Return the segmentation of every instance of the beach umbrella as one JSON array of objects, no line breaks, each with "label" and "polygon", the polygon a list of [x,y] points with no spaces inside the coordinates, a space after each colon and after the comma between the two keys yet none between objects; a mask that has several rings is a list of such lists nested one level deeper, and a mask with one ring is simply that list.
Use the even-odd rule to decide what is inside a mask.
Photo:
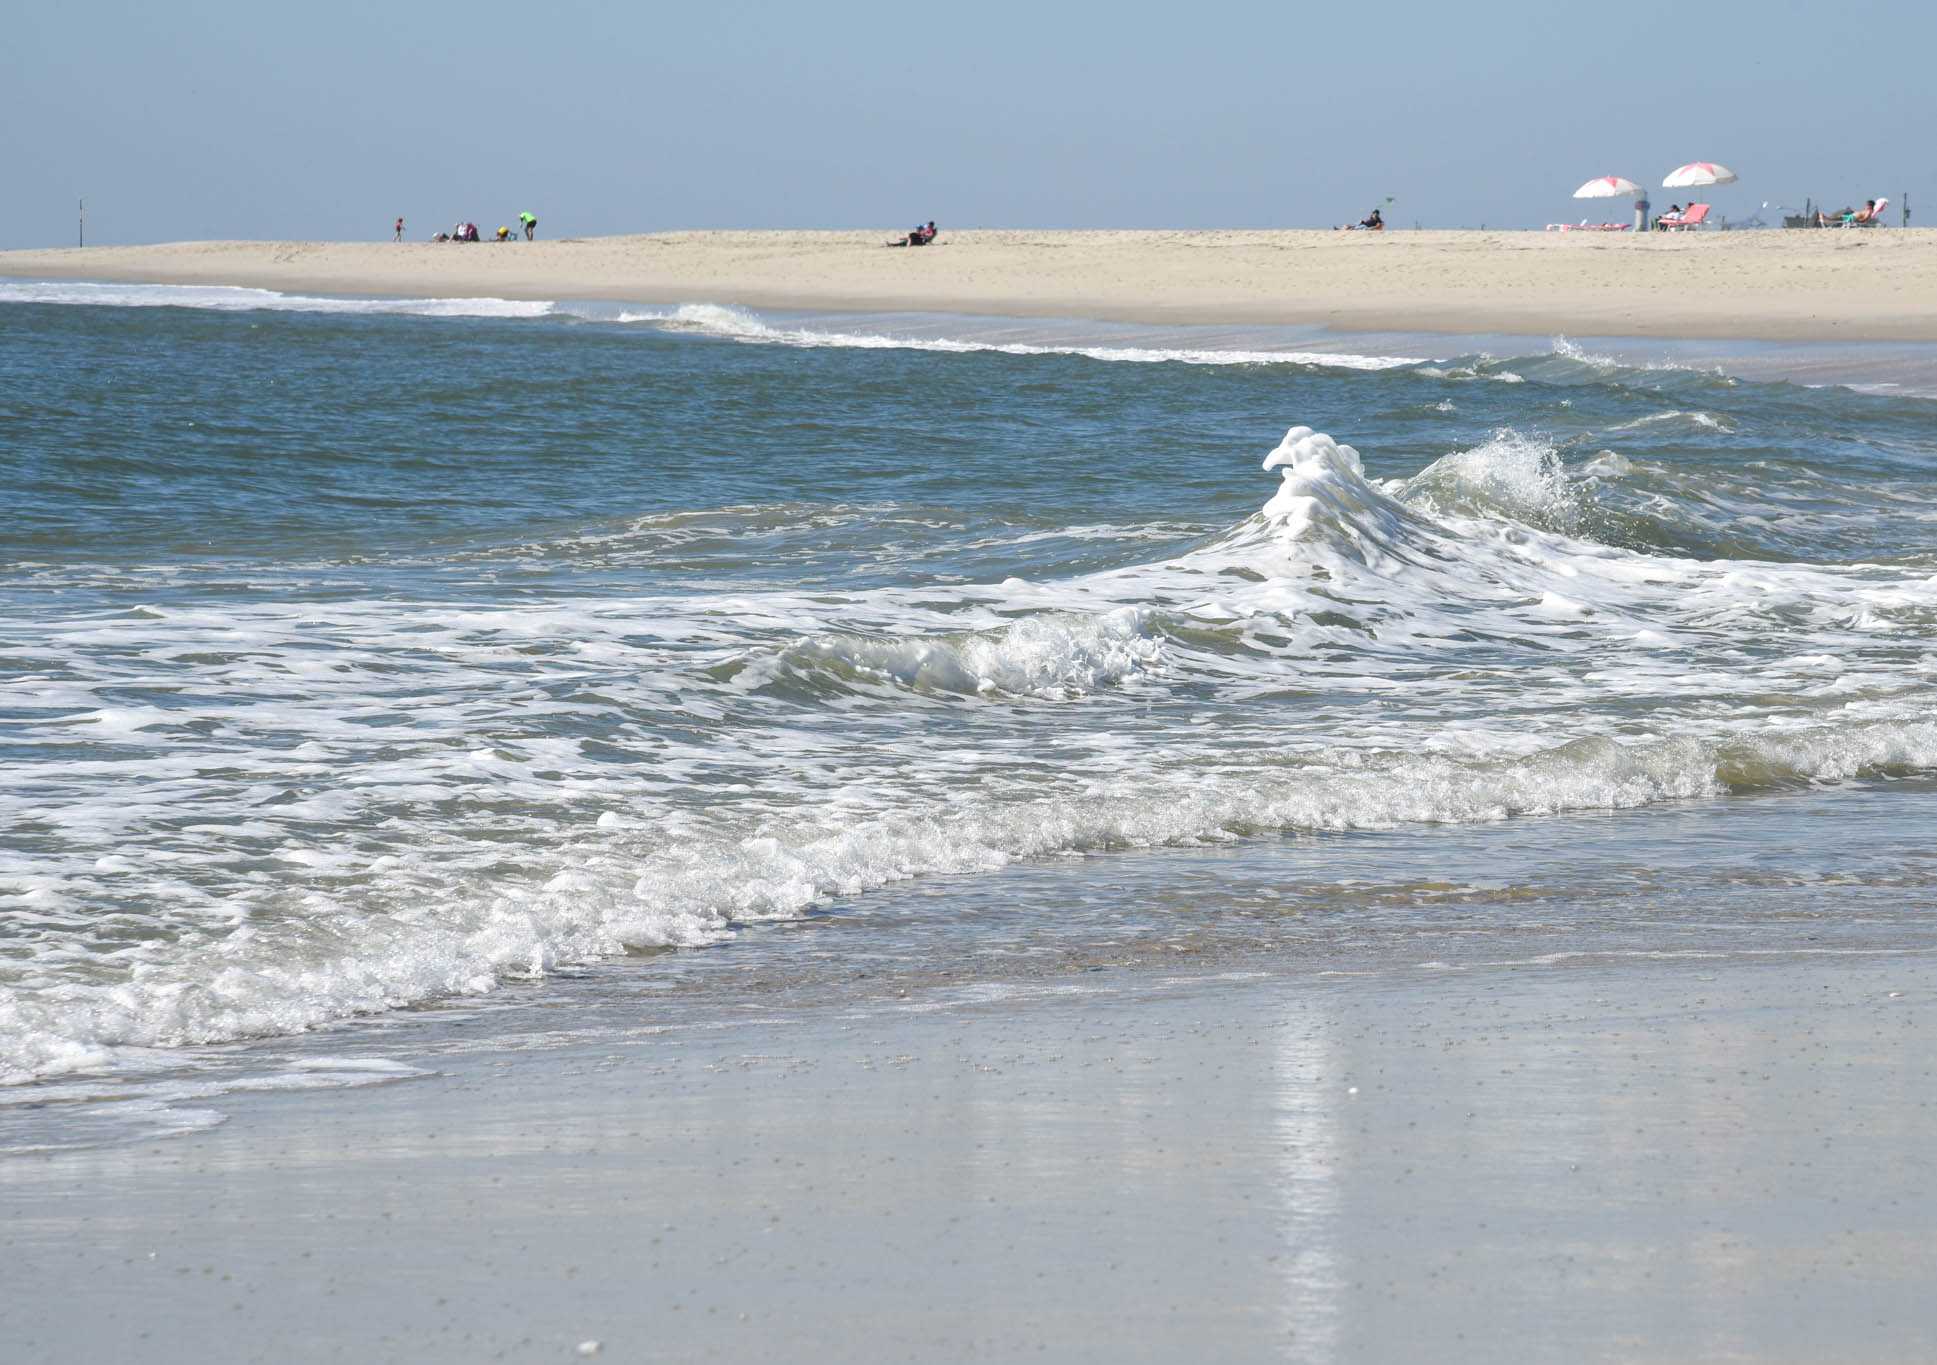
[{"label": "beach umbrella", "polygon": [[1588,182],[1575,191],[1572,197],[1579,198],[1645,198],[1645,192],[1641,186],[1628,178],[1616,176],[1602,176]]},{"label": "beach umbrella", "polygon": [[1667,175],[1662,182],[1663,188],[1687,188],[1725,184],[1735,182],[1738,178],[1734,172],[1717,163],[1697,162],[1681,166]]}]

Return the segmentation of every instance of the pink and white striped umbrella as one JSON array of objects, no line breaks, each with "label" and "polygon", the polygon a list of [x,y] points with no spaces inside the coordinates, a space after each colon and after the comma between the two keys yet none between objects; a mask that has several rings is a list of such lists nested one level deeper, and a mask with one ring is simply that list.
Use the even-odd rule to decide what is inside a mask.
[{"label": "pink and white striped umbrella", "polygon": [[1667,175],[1662,182],[1663,188],[1684,188],[1732,183],[1738,179],[1735,173],[1718,163],[1696,162],[1681,166]]},{"label": "pink and white striped umbrella", "polygon": [[1572,197],[1579,198],[1637,198],[1646,196],[1643,188],[1635,182],[1624,177],[1610,175],[1596,178],[1581,186]]}]

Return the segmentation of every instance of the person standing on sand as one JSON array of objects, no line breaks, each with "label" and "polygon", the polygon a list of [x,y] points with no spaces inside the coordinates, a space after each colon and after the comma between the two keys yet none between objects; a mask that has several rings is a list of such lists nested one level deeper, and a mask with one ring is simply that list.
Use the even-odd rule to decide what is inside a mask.
[{"label": "person standing on sand", "polygon": [[535,216],[528,212],[524,212],[519,215],[519,219],[523,226],[525,239],[529,242],[535,239],[535,231],[537,220]]},{"label": "person standing on sand", "polygon": [[404,226],[404,219],[400,216],[396,221],[393,241],[398,242],[403,242]]}]

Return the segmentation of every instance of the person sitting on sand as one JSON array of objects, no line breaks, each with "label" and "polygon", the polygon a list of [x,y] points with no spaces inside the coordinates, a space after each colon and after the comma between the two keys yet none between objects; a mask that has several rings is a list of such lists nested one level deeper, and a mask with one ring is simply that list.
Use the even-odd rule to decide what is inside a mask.
[{"label": "person sitting on sand", "polygon": [[918,223],[905,237],[888,241],[887,245],[896,247],[907,246],[925,246],[933,241],[938,231],[934,220],[930,220],[925,227]]},{"label": "person sitting on sand", "polygon": [[511,238],[511,231],[509,227],[501,225],[494,235],[494,240],[501,242],[508,242]]},{"label": "person sitting on sand", "polygon": [[451,234],[441,231],[431,236],[430,241],[436,243],[443,243],[453,241]]},{"label": "person sitting on sand", "polygon": [[1380,210],[1375,207],[1367,218],[1361,221],[1358,227],[1363,230],[1383,230],[1384,224]]}]

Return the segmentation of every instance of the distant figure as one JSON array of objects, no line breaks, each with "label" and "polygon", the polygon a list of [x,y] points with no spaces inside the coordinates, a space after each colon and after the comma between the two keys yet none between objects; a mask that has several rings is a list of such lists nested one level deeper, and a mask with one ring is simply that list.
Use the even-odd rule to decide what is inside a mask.
[{"label": "distant figure", "polygon": [[536,216],[528,212],[524,212],[519,215],[519,220],[523,226],[524,237],[528,242],[535,240],[535,232],[537,221]]},{"label": "distant figure", "polygon": [[510,227],[501,226],[497,230],[494,236],[494,240],[501,242],[505,242],[510,240],[512,235]]},{"label": "distant figure", "polygon": [[445,232],[440,231],[432,236],[430,240],[435,243],[444,243],[453,240],[450,234]]},{"label": "distant figure", "polygon": [[1359,227],[1364,230],[1383,230],[1384,225],[1380,210],[1375,207],[1367,218],[1360,222]]},{"label": "distant figure", "polygon": [[893,247],[912,246],[925,246],[933,241],[938,231],[934,220],[930,220],[925,227],[919,224],[908,232],[905,237],[890,240],[885,244]]},{"label": "distant figure", "polygon": [[400,216],[396,221],[393,241],[401,243],[404,238],[404,219]]},{"label": "distant figure", "polygon": [[1655,220],[1654,226],[1656,230],[1665,230],[1663,225],[1673,220],[1679,220],[1682,215],[1682,210],[1679,204],[1671,204],[1667,211],[1659,218]]}]

